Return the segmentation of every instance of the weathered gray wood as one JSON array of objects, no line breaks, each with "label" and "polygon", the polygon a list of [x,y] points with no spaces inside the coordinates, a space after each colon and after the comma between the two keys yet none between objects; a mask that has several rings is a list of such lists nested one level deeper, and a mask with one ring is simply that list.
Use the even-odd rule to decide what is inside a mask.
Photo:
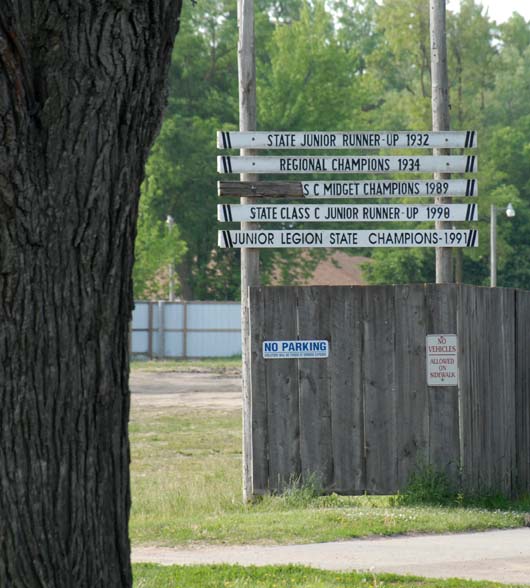
[{"label": "weathered gray wood", "polygon": [[492,288],[497,286],[497,243],[496,245],[497,237],[497,209],[495,205],[491,203],[490,208],[490,285]]},{"label": "weathered gray wood", "polygon": [[460,351],[459,355],[460,407],[461,450],[462,482],[466,489],[473,490],[479,486],[480,462],[481,456],[480,452],[479,431],[480,421],[475,417],[480,416],[481,410],[480,382],[477,377],[481,368],[477,366],[477,343],[480,332],[479,322],[481,318],[478,300],[474,293],[474,289],[468,286],[461,286],[459,291],[458,314],[458,331]]},{"label": "weathered gray wood", "polygon": [[235,196],[257,198],[274,198],[278,197],[299,198],[303,198],[303,191],[301,182],[271,181],[218,181],[218,195],[221,197],[233,197]]},{"label": "weathered gray wood", "polygon": [[396,417],[395,392],[393,384],[394,362],[394,327],[395,323],[394,302],[394,288],[390,286],[376,286],[364,289],[364,335],[363,339],[364,359],[364,393],[366,472],[366,491],[375,494],[383,494],[396,491],[397,486]]},{"label": "weathered gray wood", "polygon": [[[238,12],[238,66],[239,128],[240,132],[256,131],[257,110],[256,91],[256,71],[254,17],[254,0],[238,0],[237,6]],[[254,150],[241,149],[241,154],[249,155]]]},{"label": "weathered gray wood", "polygon": [[[267,430],[269,463],[269,487],[271,491],[280,492],[291,482],[299,477],[301,472],[300,459],[299,391],[297,359],[274,359],[264,360],[258,359],[265,363],[265,385],[267,392]],[[265,294],[266,319],[261,326],[262,340],[293,340],[297,338],[297,316],[296,295],[293,288],[264,288]]]},{"label": "weathered gray wood", "polygon": [[517,321],[516,325],[515,390],[516,416],[516,466],[515,491],[520,494],[528,492],[530,488],[530,360],[530,334],[528,326],[530,319],[530,292],[518,290],[516,294],[516,311]]},{"label": "weathered gray wood", "polygon": [[264,331],[264,326],[269,323],[269,310],[268,301],[263,288],[252,286],[249,290],[249,309],[250,343],[249,356],[251,360],[249,400],[245,419],[249,422],[245,423],[248,447],[245,457],[248,461],[247,468],[249,478],[248,483],[248,497],[255,495],[263,495],[269,491],[269,447],[270,441],[268,435],[268,401],[267,364],[262,355],[262,345],[264,338],[269,334]]},{"label": "weathered gray wood", "polygon": [[489,362],[493,365],[485,373],[490,372],[488,382],[483,381],[482,387],[487,393],[486,420],[488,426],[486,448],[489,458],[489,487],[505,494],[510,494],[512,483],[511,477],[515,469],[515,412],[514,399],[515,395],[514,360],[515,329],[514,324],[515,299],[513,291],[502,289],[483,289],[492,294],[487,300],[488,306],[483,313],[483,317],[495,317],[495,320],[484,320],[487,332],[484,342],[483,357],[487,357],[489,348]]},{"label": "weathered gray wood", "polygon": [[[445,285],[378,287],[265,288],[252,291],[252,327],[253,385],[259,387],[252,395],[253,458],[267,463],[253,465],[254,492],[281,491],[290,480],[302,474],[319,473],[325,491],[387,493],[403,488],[417,464],[427,463],[458,481],[461,466],[465,491],[493,491],[507,494],[527,491],[530,479],[530,382],[528,320],[530,313],[530,293],[450,284]],[[426,382],[425,338],[427,334],[458,334],[459,387],[427,387]],[[326,359],[262,360],[262,340],[298,339],[329,339],[331,355]]]},{"label": "weathered gray wood", "polygon": [[420,467],[425,466],[428,462],[429,423],[428,394],[426,383],[426,352],[425,347],[426,321],[424,288],[420,285],[398,286],[394,292],[395,321],[394,380],[396,429],[395,434],[398,488],[403,489],[409,481],[412,474]]},{"label": "weathered gray wood", "polygon": [[[300,450],[302,474],[304,480],[316,475],[325,490],[330,491],[332,484],[333,466],[331,424],[331,406],[329,372],[329,359],[298,359],[300,395]],[[330,323],[331,305],[331,287],[306,287],[296,288],[298,317],[298,335],[301,340],[315,339],[331,341]],[[336,351],[331,346],[330,355]]]},{"label": "weathered gray wood", "polygon": [[[490,417],[491,434],[489,435],[492,474],[491,479],[492,488],[501,492],[506,495],[511,494],[516,471],[516,455],[515,376],[515,295],[514,290],[504,289],[496,289],[493,300],[495,304],[492,314],[484,314],[484,316],[495,316],[496,320],[485,320],[488,327],[488,341],[485,345],[493,344],[494,350],[490,357],[494,369],[490,369],[497,378],[498,387],[489,382],[483,386],[491,392]],[[494,393],[497,387],[499,393]]]},{"label": "weathered gray wood", "polygon": [[515,347],[515,336],[513,291],[487,288],[463,287],[459,313],[459,330],[463,333],[464,351],[462,390],[463,468],[466,485],[475,491],[495,491],[509,494],[512,490],[512,474],[515,468]]},{"label": "weathered gray wood", "polygon": [[[259,273],[259,250],[253,249],[243,249],[241,253],[241,323],[242,345],[242,383],[243,405],[243,500],[248,500],[252,494],[252,476],[250,464],[252,460],[251,431],[251,402],[250,393],[251,379],[250,372],[251,360],[249,352],[250,346],[249,311],[248,289],[252,286],[258,286],[260,282]],[[239,110],[239,131],[256,131],[256,75],[255,52],[254,15],[254,0],[238,0],[237,6],[238,12],[238,66]],[[260,227],[254,223],[241,223],[241,230],[254,230]],[[243,181],[254,181],[256,177],[250,174],[241,174],[239,178]],[[239,154],[243,156],[254,155],[253,151],[242,149]],[[241,198],[241,204],[251,204],[254,200],[250,198]]]},{"label": "weathered gray wood", "polygon": [[363,295],[361,288],[345,287],[332,287],[330,291],[330,321],[331,353],[328,361],[331,410],[331,437],[333,461],[333,472],[332,491],[344,494],[359,494],[365,491],[363,394],[362,389],[363,367],[363,313],[362,309]]},{"label": "weathered gray wood", "polygon": [[[479,437],[480,449],[480,457],[479,490],[484,491],[489,491],[494,488],[495,470],[495,463],[498,450],[504,450],[495,446],[496,438],[493,428],[494,418],[501,424],[503,420],[502,413],[492,414],[497,404],[494,397],[503,397],[503,371],[496,343],[491,340],[490,325],[494,322],[497,330],[499,326],[496,321],[485,321],[484,316],[499,316],[500,307],[499,302],[498,289],[486,291],[482,289],[474,291],[479,305],[479,315],[483,318],[478,327],[477,338],[475,342],[476,347],[480,349],[477,358],[478,369],[476,375],[478,386],[477,392],[480,396],[480,410],[474,418]],[[487,365],[492,362],[496,363],[498,369],[490,370]],[[489,381],[486,387],[484,378],[487,373]]]},{"label": "weathered gray wood", "polygon": [[[430,387],[427,392],[429,403],[429,464],[437,469],[446,473],[456,488],[458,481],[460,462],[459,403],[459,387]],[[427,320],[427,334],[458,334],[457,317],[457,300],[458,290],[456,286],[450,285],[435,285],[431,284],[426,286],[425,293]],[[460,337],[458,343],[460,355],[459,360],[460,364],[463,351]]]},{"label": "weathered gray wood", "polygon": [[259,274],[251,269],[255,264],[249,261],[253,256],[254,250],[247,249],[241,251],[241,327],[242,349],[242,388],[243,410],[243,442],[242,449],[243,457],[242,461],[243,493],[243,500],[247,501],[251,498],[253,493],[252,472],[252,423],[251,374],[249,302],[248,296],[249,286],[259,285]]},{"label": "weathered gray wood", "polygon": [[[431,84],[432,126],[433,131],[448,131],[450,127],[449,92],[446,34],[446,0],[430,0],[430,29],[431,51]],[[452,250],[447,248],[437,248],[435,252],[436,258],[436,283],[453,283]],[[450,222],[436,221],[435,228],[441,230],[450,228]],[[451,152],[446,149],[434,149],[433,154],[438,156],[447,155]],[[433,177],[437,180],[449,179],[450,175],[436,172]],[[436,198],[435,203],[446,204],[451,202],[451,198]]]}]

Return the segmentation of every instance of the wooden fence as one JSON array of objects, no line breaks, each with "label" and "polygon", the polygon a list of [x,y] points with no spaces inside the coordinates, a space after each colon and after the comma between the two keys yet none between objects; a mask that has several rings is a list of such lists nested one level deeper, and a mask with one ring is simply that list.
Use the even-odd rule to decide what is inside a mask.
[{"label": "wooden fence", "polygon": [[[291,480],[317,474],[326,492],[386,494],[402,490],[418,467],[429,464],[469,490],[513,494],[530,489],[530,292],[447,284],[358,287],[294,287],[250,288],[252,378],[250,399],[245,411],[245,419],[252,436],[245,460],[252,477],[252,494],[279,491]],[[426,372],[426,334],[458,334],[459,385],[452,387],[428,387]],[[287,340],[327,339],[331,348],[327,359],[263,359],[262,344],[264,340]]]}]

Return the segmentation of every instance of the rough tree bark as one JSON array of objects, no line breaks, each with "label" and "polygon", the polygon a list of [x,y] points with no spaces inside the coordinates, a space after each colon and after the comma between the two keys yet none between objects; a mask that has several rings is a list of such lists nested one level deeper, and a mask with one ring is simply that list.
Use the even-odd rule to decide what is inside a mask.
[{"label": "rough tree bark", "polygon": [[0,9],[0,587],[86,588],[131,586],[128,516],[130,511],[128,423],[129,405],[127,335],[132,306],[131,271],[139,189],[148,150],[159,127],[165,96],[167,70],[179,19],[182,0],[1,0]]}]

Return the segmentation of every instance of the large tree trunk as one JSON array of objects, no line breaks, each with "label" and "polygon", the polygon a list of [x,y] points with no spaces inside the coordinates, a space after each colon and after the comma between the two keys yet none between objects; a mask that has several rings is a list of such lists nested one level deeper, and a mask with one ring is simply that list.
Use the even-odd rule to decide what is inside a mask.
[{"label": "large tree trunk", "polygon": [[0,0],[0,20],[0,587],[114,588],[131,585],[128,519],[130,506],[128,425],[128,328],[132,306],[131,272],[139,187],[147,154],[159,125],[165,98],[165,80],[182,0]]}]

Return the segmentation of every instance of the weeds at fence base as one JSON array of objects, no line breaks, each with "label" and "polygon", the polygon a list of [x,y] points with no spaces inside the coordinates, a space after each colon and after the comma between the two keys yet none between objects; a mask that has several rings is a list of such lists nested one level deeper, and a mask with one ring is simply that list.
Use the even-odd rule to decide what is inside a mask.
[{"label": "weeds at fence base", "polygon": [[478,493],[467,492],[460,484],[455,484],[445,472],[436,469],[431,465],[420,465],[410,478],[404,490],[391,498],[391,503],[396,506],[410,506],[417,505],[473,507],[491,510],[500,510],[525,511],[530,509],[530,495],[526,494],[515,501],[509,497],[502,494],[485,489]]},{"label": "weeds at fence base", "polygon": [[294,508],[299,508],[308,506],[314,502],[314,500],[323,494],[321,479],[319,474],[311,473],[304,478],[297,476],[292,477],[280,496],[285,505]]}]

